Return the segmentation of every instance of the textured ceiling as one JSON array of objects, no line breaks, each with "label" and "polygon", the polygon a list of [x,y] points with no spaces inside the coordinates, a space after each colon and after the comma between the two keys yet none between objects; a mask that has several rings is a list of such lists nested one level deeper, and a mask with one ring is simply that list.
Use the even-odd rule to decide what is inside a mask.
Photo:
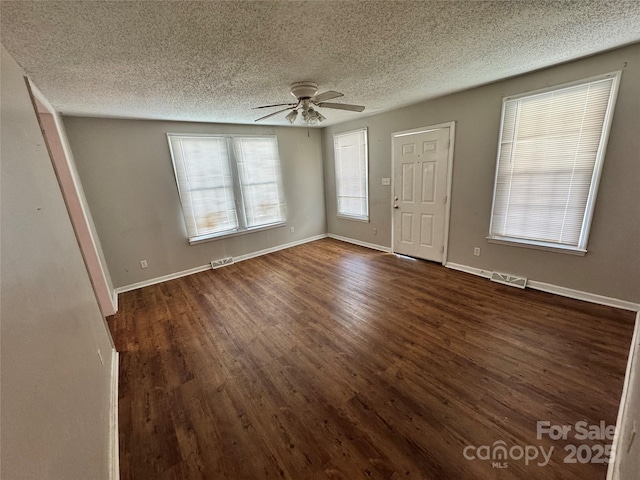
[{"label": "textured ceiling", "polygon": [[[323,126],[394,108],[584,56],[640,40],[640,1],[538,1],[515,0],[503,2],[463,1],[334,1],[288,2],[280,1],[194,2],[168,1],[105,2],[1,1],[1,41],[52,104],[64,114],[241,123],[250,123],[270,110],[250,110],[254,106],[292,101],[288,86],[293,81],[312,80],[319,84],[321,92],[330,89],[345,93],[339,101],[367,106],[363,113],[322,110],[328,119]],[[266,120],[265,124],[287,124],[283,114]]]}]

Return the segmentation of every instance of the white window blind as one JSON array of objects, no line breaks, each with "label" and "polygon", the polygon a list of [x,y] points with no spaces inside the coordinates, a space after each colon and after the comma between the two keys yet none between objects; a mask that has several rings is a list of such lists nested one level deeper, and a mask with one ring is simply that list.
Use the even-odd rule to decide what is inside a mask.
[{"label": "white window blind", "polygon": [[194,238],[213,233],[235,231],[239,225],[235,204],[232,179],[226,138],[220,137],[204,137],[168,136],[173,154],[174,166],[186,225],[189,237]]},{"label": "white window blind", "polygon": [[612,74],[583,83],[560,87],[553,90],[504,99],[490,232],[490,238],[546,246],[585,251],[590,221],[617,89],[618,74]]},{"label": "white window blind", "polygon": [[368,220],[369,216],[368,193],[368,166],[367,129],[362,129],[356,131],[343,133],[334,135],[334,148],[336,179],[337,209],[338,216],[363,220]]},{"label": "white window blind", "polygon": [[277,140],[275,136],[261,137],[167,134],[173,161],[177,184],[189,241],[194,243],[211,238],[253,230],[285,222],[286,212],[281,176]]},{"label": "white window blind", "polygon": [[237,137],[233,140],[244,204],[247,226],[251,227],[285,221],[285,206],[280,169],[277,139],[272,137]]}]

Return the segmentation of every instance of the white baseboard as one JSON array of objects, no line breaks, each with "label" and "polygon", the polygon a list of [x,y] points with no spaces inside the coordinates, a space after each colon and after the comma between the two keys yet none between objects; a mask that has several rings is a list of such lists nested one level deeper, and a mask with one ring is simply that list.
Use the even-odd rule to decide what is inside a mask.
[{"label": "white baseboard", "polygon": [[119,467],[119,438],[118,415],[118,408],[119,354],[114,347],[112,350],[111,387],[110,410],[110,416],[109,420],[110,432],[109,465],[110,472],[109,476],[110,480],[119,480],[120,476]]},{"label": "white baseboard", "polygon": [[[640,312],[637,313],[635,326],[629,353],[624,383],[617,418],[615,432],[612,444],[610,460],[608,467],[606,480],[621,480],[620,473],[620,456],[625,455],[622,444],[628,421],[627,414],[627,407],[629,400],[629,390],[633,375],[638,376],[640,372],[633,370],[634,361],[640,354]],[[622,452],[619,456],[617,452]]]},{"label": "white baseboard", "polygon": [[125,286],[116,288],[115,291],[118,294],[153,285],[197,273],[208,270],[212,268],[210,264],[204,265],[185,270],[162,276],[139,282]]},{"label": "white baseboard", "polygon": [[117,313],[118,309],[118,291],[117,293],[116,289],[113,289],[111,293],[111,299],[114,312],[113,314]]},{"label": "white baseboard", "polygon": [[[119,287],[114,290],[118,294],[145,287],[161,283],[193,274],[212,269],[211,263],[178,272],[135,283],[127,286]],[[278,251],[321,239],[327,237],[326,233],[292,242],[245,254],[233,257],[235,263]]]},{"label": "white baseboard", "polygon": [[271,253],[307,243],[322,239],[327,237],[327,234],[321,234],[315,236],[296,241],[262,250],[234,257],[235,263],[246,260]]},{"label": "white baseboard", "polygon": [[640,304],[587,292],[567,288],[538,281],[530,280],[526,286],[530,288],[558,295],[608,306],[633,311],[640,311]]},{"label": "white baseboard", "polygon": [[333,234],[327,234],[328,237],[345,242],[376,250],[386,252],[388,253],[391,252],[391,248],[358,240],[337,235]]},{"label": "white baseboard", "polygon": [[467,273],[473,274],[485,278],[490,278],[492,274],[492,271],[489,271],[467,266],[465,265],[448,262],[446,262],[444,266],[451,269],[461,271]]},{"label": "white baseboard", "polygon": [[[640,311],[640,304],[623,300],[568,288],[560,286],[532,280],[528,280],[526,287],[546,292],[575,299],[632,311]],[[464,265],[447,262],[445,267],[457,270],[487,278],[491,276],[492,272]]]}]

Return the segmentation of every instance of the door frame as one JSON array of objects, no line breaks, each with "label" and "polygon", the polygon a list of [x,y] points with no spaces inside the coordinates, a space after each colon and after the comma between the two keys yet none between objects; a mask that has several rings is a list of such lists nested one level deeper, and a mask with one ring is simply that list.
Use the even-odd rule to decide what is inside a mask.
[{"label": "door frame", "polygon": [[[109,286],[106,269],[98,252],[98,244],[91,227],[89,220],[90,213],[85,210],[86,205],[83,200],[84,196],[64,127],[59,114],[29,78],[25,77],[28,92],[31,97],[35,113],[60,189],[93,290],[103,318],[117,313],[117,295]],[[50,114],[54,124],[44,124],[40,114]],[[55,138],[57,147],[52,151],[50,142]],[[107,327],[108,336],[111,340],[111,336]]]},{"label": "door frame", "polygon": [[394,229],[395,216],[393,206],[394,202],[395,176],[395,165],[396,161],[395,154],[395,138],[423,133],[445,128],[449,128],[449,149],[447,158],[446,193],[446,197],[444,227],[443,249],[442,265],[446,265],[448,254],[448,247],[450,220],[452,181],[454,151],[455,131],[455,121],[451,121],[434,125],[395,132],[391,136],[392,163],[391,164],[391,185],[392,185],[390,201],[391,221],[391,252],[395,254],[395,238]]}]

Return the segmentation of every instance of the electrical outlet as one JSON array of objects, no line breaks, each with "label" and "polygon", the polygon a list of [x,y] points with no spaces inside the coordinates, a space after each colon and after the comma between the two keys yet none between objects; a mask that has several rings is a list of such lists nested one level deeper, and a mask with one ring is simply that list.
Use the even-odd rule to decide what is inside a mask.
[{"label": "electrical outlet", "polygon": [[294,226],[290,227],[290,233],[294,233],[295,232],[295,228],[293,227]]},{"label": "electrical outlet", "polygon": [[141,260],[140,262],[140,266],[143,270],[144,269],[148,267],[148,264],[146,260]]},{"label": "electrical outlet", "polygon": [[377,228],[376,228],[371,229],[373,230],[373,235],[377,235]]},{"label": "electrical outlet", "polygon": [[481,252],[481,249],[478,247],[474,247],[474,255],[476,256],[480,256]]},{"label": "electrical outlet", "polygon": [[381,184],[385,186],[387,186],[391,184],[390,178],[382,178],[381,180]]}]

